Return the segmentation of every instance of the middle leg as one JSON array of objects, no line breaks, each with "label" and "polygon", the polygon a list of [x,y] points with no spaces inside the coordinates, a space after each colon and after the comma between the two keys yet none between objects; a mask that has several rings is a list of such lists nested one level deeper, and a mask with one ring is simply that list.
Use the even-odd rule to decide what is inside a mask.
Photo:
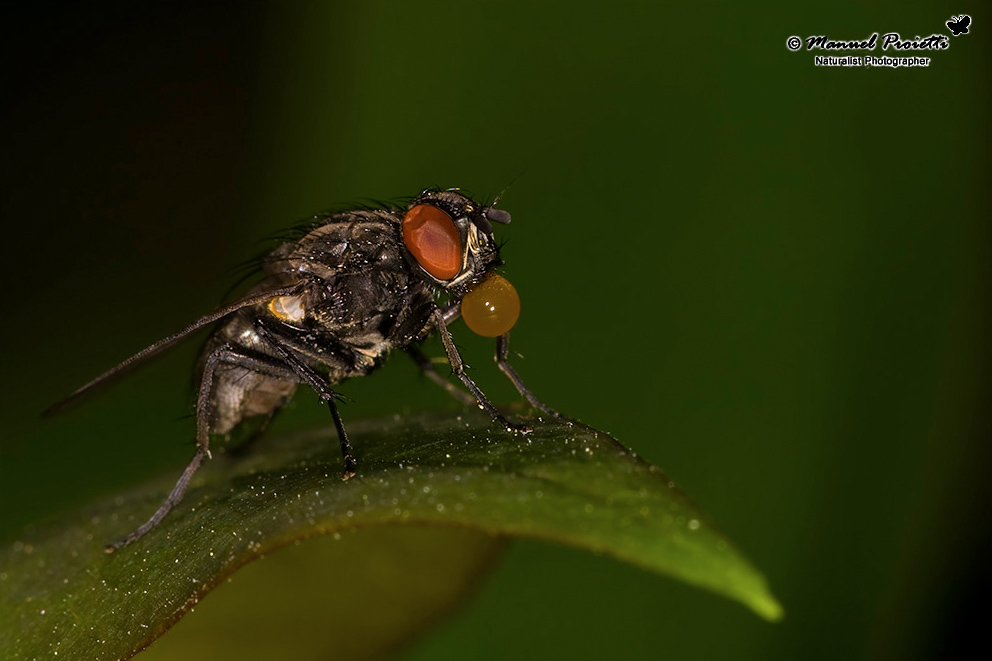
[{"label": "middle leg", "polygon": [[257,320],[255,326],[257,333],[271,345],[298,378],[312,388],[328,406],[338,434],[339,443],[345,466],[342,479],[347,480],[354,476],[357,470],[357,463],[353,456],[351,443],[336,404],[338,394],[333,391],[327,378],[305,362],[287,343],[281,341],[279,335],[261,320]]}]

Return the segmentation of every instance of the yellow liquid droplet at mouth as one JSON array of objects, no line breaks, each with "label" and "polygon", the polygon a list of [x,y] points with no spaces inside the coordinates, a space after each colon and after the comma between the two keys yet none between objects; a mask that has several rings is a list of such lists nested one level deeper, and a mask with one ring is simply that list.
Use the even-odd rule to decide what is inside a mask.
[{"label": "yellow liquid droplet at mouth", "polygon": [[500,275],[493,273],[461,299],[461,314],[466,323],[473,332],[484,337],[497,337],[506,333],[515,325],[520,313],[520,299],[513,285]]}]

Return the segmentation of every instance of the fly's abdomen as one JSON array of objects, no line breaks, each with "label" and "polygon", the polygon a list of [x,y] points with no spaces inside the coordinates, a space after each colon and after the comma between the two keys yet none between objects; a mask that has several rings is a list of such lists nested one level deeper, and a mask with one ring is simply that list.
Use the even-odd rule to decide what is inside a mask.
[{"label": "fly's abdomen", "polygon": [[[265,350],[265,345],[252,326],[250,313],[237,315],[216,330],[204,348],[199,367],[199,390],[206,385],[205,394],[209,400],[207,422],[209,434],[226,435],[250,418],[261,417],[266,420],[288,401],[298,386],[298,379],[289,371],[274,367],[270,370],[259,369],[259,363],[270,360],[275,367],[278,361],[275,356]],[[212,355],[225,360],[215,360],[213,370],[205,369]],[[248,357],[256,362],[238,361],[238,357]],[[210,379],[209,384],[202,384],[203,379]]]},{"label": "fly's abdomen", "polygon": [[262,375],[256,372],[237,366],[225,366],[216,370],[211,396],[210,433],[224,435],[229,433],[247,419],[259,416],[270,417],[290,399],[299,384],[293,382]]}]

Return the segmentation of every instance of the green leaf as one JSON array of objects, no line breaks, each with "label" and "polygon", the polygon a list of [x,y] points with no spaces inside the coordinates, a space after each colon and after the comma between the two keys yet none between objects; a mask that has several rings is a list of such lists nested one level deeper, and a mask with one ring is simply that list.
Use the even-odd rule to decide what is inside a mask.
[{"label": "green leaf", "polygon": [[[517,437],[494,427],[488,417],[476,414],[433,414],[350,425],[360,473],[344,483],[333,428],[264,440],[243,457],[220,456],[199,471],[183,502],[158,526],[134,544],[107,555],[103,545],[133,530],[159,505],[175,477],[160,480],[26,535],[0,551],[0,643],[10,659],[59,656],[99,659],[127,658],[161,635],[211,590],[244,564],[305,538],[326,534],[348,543],[324,542],[323,574],[336,633],[320,643],[352,658],[374,656],[399,644],[461,599],[495,555],[501,536],[535,537],[604,553],[738,600],[766,619],[777,620],[783,613],[760,574],[659,470],[648,464],[607,435],[578,424],[532,420],[534,433]],[[424,606],[392,609],[383,606],[401,598]],[[250,635],[254,626],[247,623],[240,636]]]}]

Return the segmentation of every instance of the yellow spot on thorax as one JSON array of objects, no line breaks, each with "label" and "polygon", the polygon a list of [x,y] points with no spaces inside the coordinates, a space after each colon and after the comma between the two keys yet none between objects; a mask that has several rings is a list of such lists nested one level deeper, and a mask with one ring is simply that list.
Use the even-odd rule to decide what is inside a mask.
[{"label": "yellow spot on thorax", "polygon": [[281,321],[292,322],[298,322],[304,319],[305,311],[301,296],[280,296],[270,300],[267,306],[272,315]]}]

